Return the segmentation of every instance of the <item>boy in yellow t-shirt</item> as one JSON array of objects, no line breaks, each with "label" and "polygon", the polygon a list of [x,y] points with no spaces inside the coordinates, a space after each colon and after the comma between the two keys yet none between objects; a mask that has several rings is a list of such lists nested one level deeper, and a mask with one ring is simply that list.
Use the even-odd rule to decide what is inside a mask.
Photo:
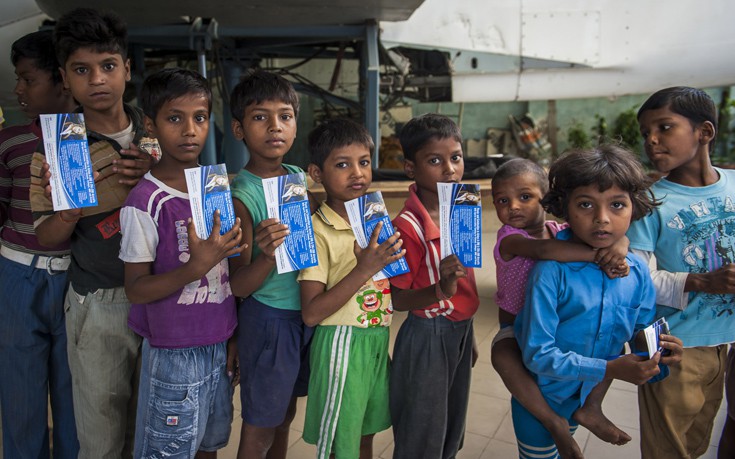
[{"label": "boy in yellow t-shirt", "polygon": [[359,249],[348,221],[345,202],[364,195],[372,182],[371,153],[374,144],[365,128],[349,120],[335,119],[319,126],[308,136],[311,159],[309,174],[315,182],[323,184],[328,196],[312,217],[319,261],[319,265],[300,271],[299,278],[304,322],[310,326],[317,325],[311,347],[311,371],[303,439],[318,446],[317,458],[326,458],[333,454],[337,457],[372,457],[372,441],[374,434],[390,427],[388,400],[389,368],[388,345],[392,310],[389,284],[386,280],[374,282],[372,276],[388,264],[404,256],[398,232],[379,245],[377,240],[382,224],[377,226],[366,249]]}]

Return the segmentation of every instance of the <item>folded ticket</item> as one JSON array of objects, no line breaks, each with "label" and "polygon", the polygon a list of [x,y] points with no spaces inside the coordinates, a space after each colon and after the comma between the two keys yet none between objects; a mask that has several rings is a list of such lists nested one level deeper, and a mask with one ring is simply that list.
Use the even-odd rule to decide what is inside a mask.
[{"label": "folded ticket", "polygon": [[660,343],[660,334],[669,334],[669,327],[666,319],[662,317],[643,330],[647,346],[647,351],[649,358],[653,357],[655,353],[661,351],[663,354],[664,350]]},{"label": "folded ticket", "polygon": [[[378,243],[382,243],[395,233],[380,190],[350,201],[345,202],[345,206],[353,232],[360,247],[366,248],[374,230],[379,222],[384,222],[378,237]],[[372,277],[377,280],[393,277],[410,271],[404,257],[386,266]]]},{"label": "folded ticket", "polygon": [[482,248],[481,241],[482,212],[481,203],[480,186],[476,184],[437,183],[438,189],[440,209],[440,231],[441,255],[442,259],[452,254],[456,255],[465,267],[481,267]]},{"label": "folded ticket", "polygon": [[189,196],[192,217],[198,238],[207,239],[211,233],[213,226],[213,218],[215,210],[219,210],[221,223],[220,235],[232,229],[235,222],[235,216],[225,163],[215,165],[201,166],[184,170]]},{"label": "folded ticket", "polygon": [[50,166],[53,210],[57,211],[77,208],[97,206],[98,202],[83,113],[40,114],[40,120],[46,157],[46,161]]},{"label": "folded ticket", "polygon": [[295,173],[262,180],[268,214],[268,218],[278,218],[281,222],[289,227],[289,234],[285,239],[284,243],[277,247],[275,252],[277,271],[280,274],[318,265],[316,246],[313,229],[305,175],[304,173]]}]

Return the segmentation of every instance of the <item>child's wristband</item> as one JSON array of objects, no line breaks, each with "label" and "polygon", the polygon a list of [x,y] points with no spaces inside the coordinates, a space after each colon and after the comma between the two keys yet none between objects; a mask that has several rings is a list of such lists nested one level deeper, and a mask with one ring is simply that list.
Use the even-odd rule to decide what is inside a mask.
[{"label": "child's wristband", "polygon": [[440,282],[437,282],[434,284],[435,288],[435,295],[436,299],[441,301],[443,300],[447,300],[451,298],[451,296],[449,296],[445,295],[441,288]]}]

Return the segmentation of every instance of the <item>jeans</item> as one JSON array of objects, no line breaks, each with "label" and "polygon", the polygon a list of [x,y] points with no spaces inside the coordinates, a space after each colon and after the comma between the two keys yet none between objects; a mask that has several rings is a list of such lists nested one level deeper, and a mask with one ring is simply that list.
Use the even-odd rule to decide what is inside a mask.
[{"label": "jeans", "polygon": [[67,340],[63,307],[64,293],[66,289],[66,273],[50,274],[45,270],[21,264],[0,256],[0,404],[2,408],[3,440],[4,459],[24,459],[49,458],[48,408],[50,399],[53,423],[53,457],[58,458],[76,458],[79,449],[72,402],[72,385],[67,356]]},{"label": "jeans", "polygon": [[152,348],[147,339],[143,341],[140,389],[138,404],[138,416],[136,422],[135,459],[184,459],[193,458],[198,450],[215,451],[225,446],[229,440],[233,415],[232,397],[234,392],[226,370],[227,355],[227,341],[210,345],[176,349]]}]

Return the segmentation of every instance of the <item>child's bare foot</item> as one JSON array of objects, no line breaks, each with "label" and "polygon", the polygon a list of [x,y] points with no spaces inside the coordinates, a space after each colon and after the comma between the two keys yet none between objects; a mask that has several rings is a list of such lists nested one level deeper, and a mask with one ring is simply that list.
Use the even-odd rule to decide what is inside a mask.
[{"label": "child's bare foot", "polygon": [[603,414],[600,407],[584,405],[573,414],[573,419],[586,428],[595,435],[602,440],[615,445],[623,445],[629,442],[631,438],[628,434],[619,428]]},{"label": "child's bare foot", "polygon": [[549,431],[556,446],[561,459],[583,459],[584,457],[578,445],[571,434],[568,422],[564,418],[559,418],[554,426],[546,426]]}]

